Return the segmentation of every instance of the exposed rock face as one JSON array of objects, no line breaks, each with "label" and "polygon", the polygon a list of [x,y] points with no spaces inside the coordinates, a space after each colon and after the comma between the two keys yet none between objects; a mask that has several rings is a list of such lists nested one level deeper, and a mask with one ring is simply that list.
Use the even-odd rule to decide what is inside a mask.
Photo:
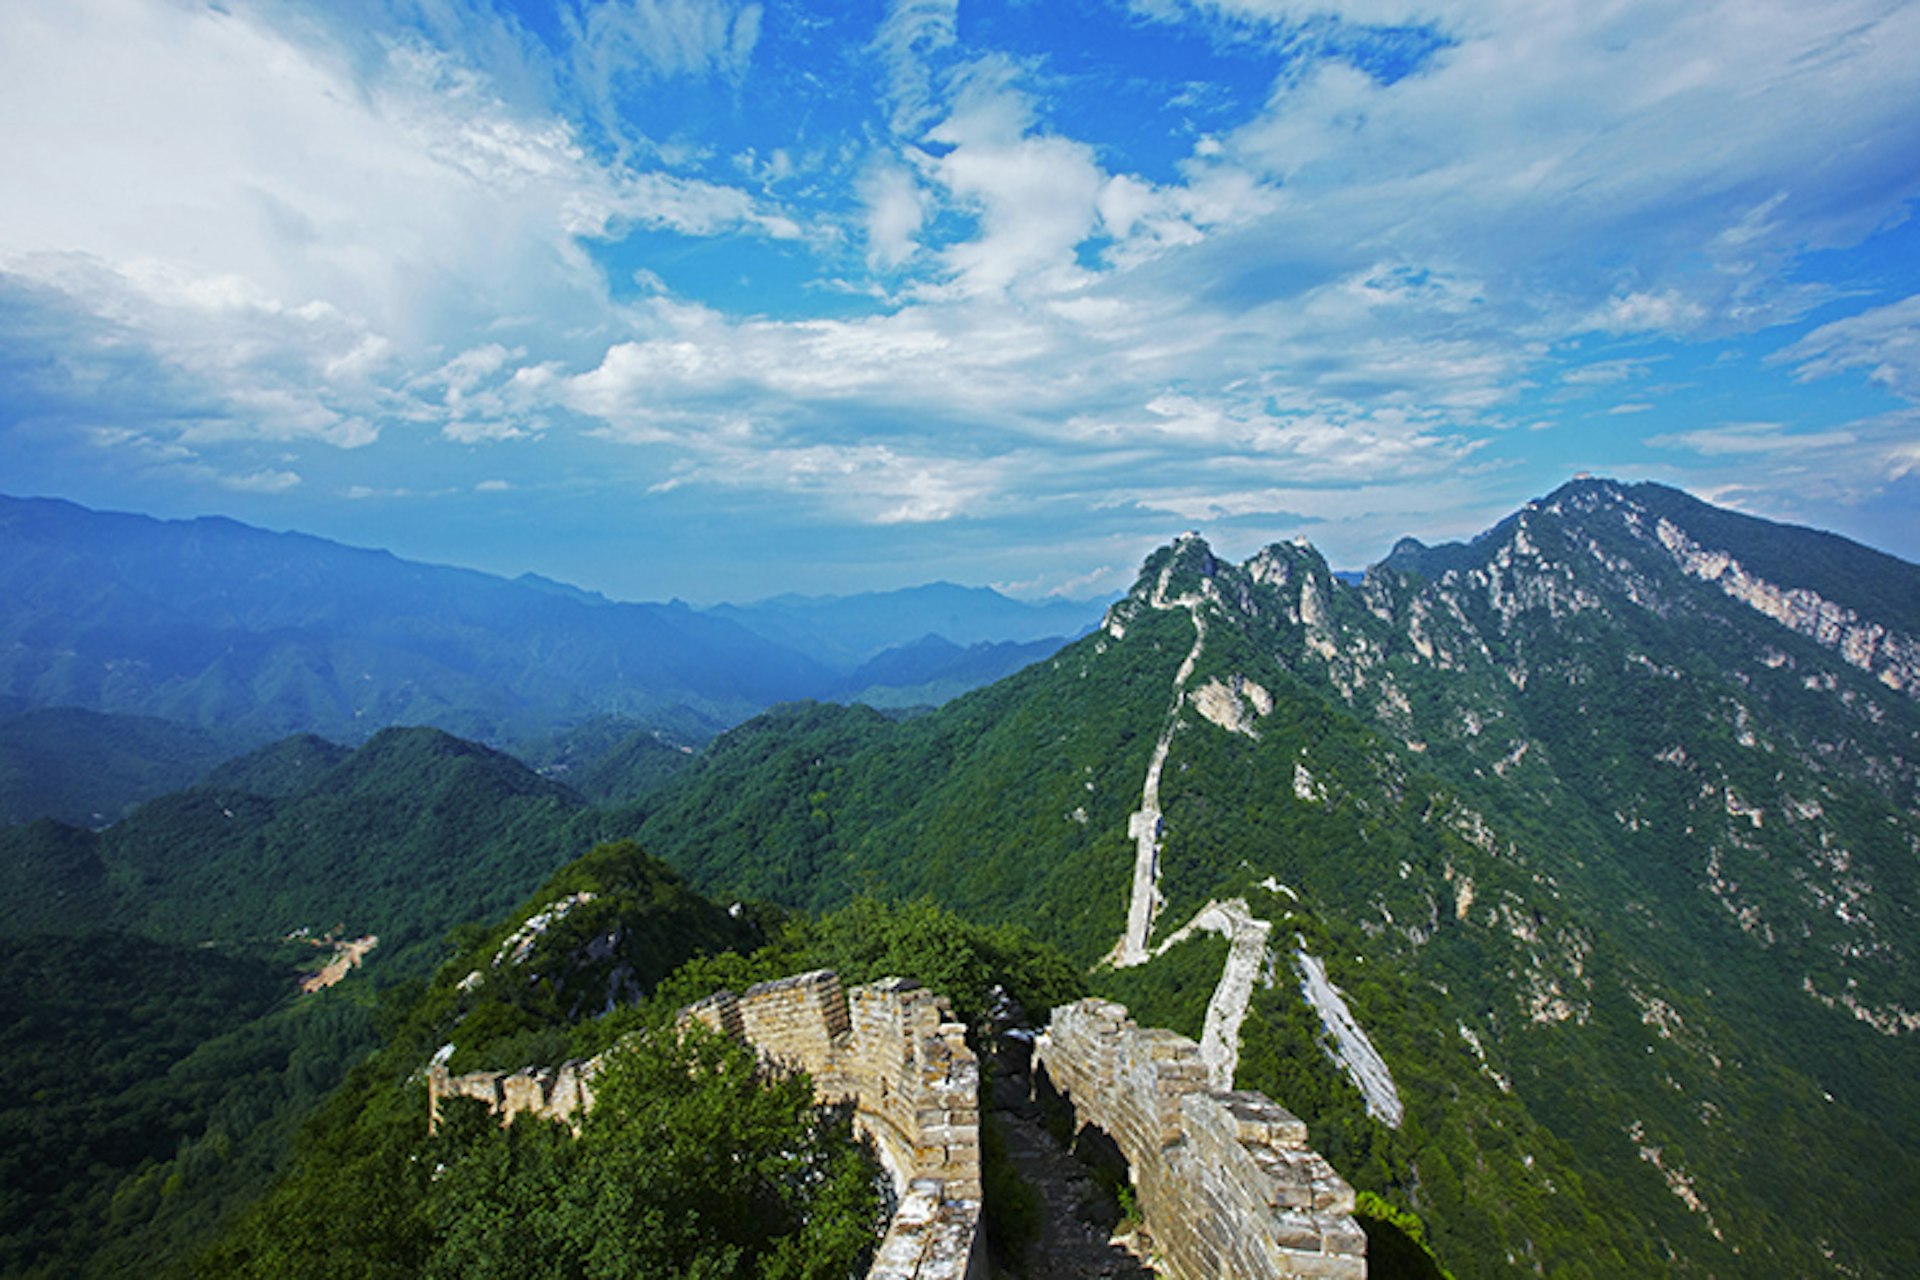
[{"label": "exposed rock face", "polygon": [[1848,663],[1875,676],[1888,687],[1909,694],[1920,693],[1920,639],[1895,632],[1805,588],[1783,588],[1751,572],[1728,552],[1706,549],[1664,517],[1655,526],[1656,536],[1681,568],[1691,576],[1717,585],[1731,598],[1838,653]]},{"label": "exposed rock face", "polygon": [[1368,1111],[1384,1123],[1397,1129],[1404,1119],[1404,1108],[1388,1067],[1350,1011],[1341,992],[1329,981],[1322,961],[1302,950],[1297,957],[1302,976],[1301,991],[1319,1015],[1332,1041],[1332,1055],[1366,1099]]},{"label": "exposed rock face", "polygon": [[1139,1028],[1114,1002],[1088,999],[1054,1010],[1050,1026],[1036,1046],[1035,1071],[1072,1101],[1079,1124],[1095,1126],[1112,1138],[1126,1157],[1148,1230],[1160,1248],[1159,1266],[1176,1280],[1322,1278],[1361,1280],[1366,1274],[1366,1236],[1353,1219],[1354,1192],[1308,1144],[1305,1124],[1260,1094],[1211,1088],[1198,1044],[1169,1031]]},{"label": "exposed rock face", "polygon": [[1271,713],[1273,701],[1267,690],[1257,683],[1237,676],[1228,681],[1210,680],[1194,691],[1191,701],[1194,707],[1204,718],[1225,730],[1258,739],[1257,719]]}]

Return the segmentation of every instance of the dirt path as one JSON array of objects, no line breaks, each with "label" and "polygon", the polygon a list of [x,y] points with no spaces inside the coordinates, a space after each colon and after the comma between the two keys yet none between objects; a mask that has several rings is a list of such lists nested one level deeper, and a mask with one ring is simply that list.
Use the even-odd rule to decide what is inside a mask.
[{"label": "dirt path", "polygon": [[328,941],[315,945],[332,945],[335,949],[333,957],[317,972],[304,977],[299,985],[303,994],[310,994],[334,985],[343,980],[352,969],[359,966],[371,950],[378,945],[379,939],[375,934],[352,940]]},{"label": "dirt path", "polygon": [[1018,1172],[1041,1196],[1043,1206],[1039,1235],[1028,1252],[1022,1274],[1041,1280],[1078,1280],[1105,1277],[1145,1280],[1155,1275],[1133,1250],[1146,1251],[1144,1232],[1118,1241],[1110,1235],[1115,1214],[1110,1200],[1102,1194],[1083,1165],[1055,1142],[1043,1125],[1039,1108],[1029,1099],[1029,1083],[1025,1074],[997,1073],[990,1102],[1005,1134],[1009,1155]]}]

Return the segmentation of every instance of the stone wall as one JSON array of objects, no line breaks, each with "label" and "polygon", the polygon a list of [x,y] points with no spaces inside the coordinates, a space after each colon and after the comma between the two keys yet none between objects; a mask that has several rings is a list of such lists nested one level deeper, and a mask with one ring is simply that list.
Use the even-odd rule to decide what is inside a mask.
[{"label": "stone wall", "polygon": [[442,1062],[436,1061],[428,1069],[430,1129],[438,1127],[442,1099],[453,1097],[476,1098],[502,1117],[502,1124],[510,1123],[519,1114],[527,1112],[575,1124],[577,1116],[592,1105],[591,1082],[600,1065],[597,1059],[567,1062],[558,1068],[524,1068],[511,1072],[477,1072],[455,1077],[449,1074]]},{"label": "stone wall", "polygon": [[[683,1011],[683,1015],[750,1043],[770,1071],[806,1070],[822,1103],[852,1103],[855,1128],[870,1139],[894,1183],[898,1206],[869,1272],[869,1280],[960,1280],[985,1274],[984,1247],[980,1240],[981,1180],[978,1104],[979,1066],[945,1000],[901,978],[845,990],[835,973],[821,970],[755,986],[743,994],[719,992]],[[428,1068],[431,1120],[437,1124],[441,1099],[473,1096],[500,1114],[505,1124],[524,1111],[573,1122],[590,1105],[598,1059],[550,1069],[450,1075],[439,1061]]]},{"label": "stone wall", "polygon": [[1260,1094],[1210,1088],[1198,1044],[1170,1031],[1137,1027],[1119,1004],[1090,998],[1054,1010],[1049,1028],[1036,1042],[1034,1073],[1071,1100],[1078,1124],[1096,1126],[1115,1141],[1128,1162],[1143,1218],[1158,1250],[1157,1266],[1175,1280],[1275,1280],[1304,1277],[1362,1280],[1366,1274],[1365,1235],[1353,1220],[1354,1192],[1308,1144],[1305,1124]]},{"label": "stone wall", "polygon": [[939,1180],[951,1199],[979,1200],[978,1065],[944,999],[907,980],[892,978],[846,992],[833,972],[821,970],[755,986],[739,997],[723,991],[689,1008],[684,1014],[749,1042],[771,1070],[806,1070],[822,1103],[853,1103],[856,1128],[871,1140],[902,1197],[916,1181]]}]

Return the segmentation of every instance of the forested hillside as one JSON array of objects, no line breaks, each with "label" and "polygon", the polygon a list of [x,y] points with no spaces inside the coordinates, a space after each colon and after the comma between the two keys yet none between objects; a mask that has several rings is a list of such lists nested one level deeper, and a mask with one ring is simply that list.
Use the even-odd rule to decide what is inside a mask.
[{"label": "forested hillside", "polygon": [[[340,1276],[588,1276],[840,1277],[861,1272],[886,1216],[870,1158],[851,1143],[843,1113],[816,1110],[804,1075],[765,1076],[738,1043],[671,1030],[679,1008],[716,990],[827,966],[854,982],[898,974],[951,994],[960,1015],[984,1028],[998,988],[1040,1008],[1079,993],[1078,977],[1059,955],[1015,931],[981,929],[925,904],[892,908],[868,900],[824,919],[744,918],[691,895],[671,872],[627,841],[600,846],[562,869],[507,918],[465,937],[459,951],[389,1027],[385,1043],[302,1133],[288,1178],[183,1270],[194,1275],[326,1278]],[[443,1129],[430,1135],[421,1067],[437,1053],[460,1070],[521,1067],[608,1054],[579,1135],[529,1116],[503,1130],[474,1103],[447,1105]],[[610,983],[633,988],[614,1011],[596,1017]]]},{"label": "forested hillside", "polygon": [[[500,753],[426,729],[386,731],[354,750],[299,736],[237,760],[101,831],[44,821],[0,832],[0,926],[11,946],[4,1043],[34,1091],[0,1112],[11,1160],[4,1230],[9,1274],[112,1274],[140,1251],[179,1261],[261,1192],[298,1118],[378,1042],[386,1046],[313,1121],[289,1180],[200,1258],[203,1273],[337,1274],[347,1258],[380,1258],[374,1274],[482,1273],[513,1258],[474,1215],[483,1203],[534,1204],[559,1182],[601,1185],[625,1148],[460,1129],[429,1152],[406,1080],[443,1045],[462,1069],[548,1063],[596,1052],[708,991],[825,964],[854,981],[892,971],[923,978],[980,1021],[996,982],[1034,1011],[1088,988],[1197,1039],[1219,1081],[1262,1090],[1309,1121],[1312,1143],[1387,1214],[1416,1213],[1453,1275],[1906,1276],[1920,1267],[1905,1206],[1920,1201],[1920,714],[1919,569],[1826,536],[1731,516],[1654,486],[1568,485],[1466,545],[1403,544],[1358,582],[1343,581],[1304,543],[1273,545],[1235,566],[1191,534],[1156,552],[1100,629],[1026,669],[921,716],[799,701],[745,722],[693,755],[660,728],[591,718],[540,741],[541,774]],[[290,978],[372,934],[356,977],[296,1000]],[[504,943],[537,920],[529,982]],[[464,1170],[443,1188],[415,1176],[427,1157]],[[539,1227],[558,1257],[581,1238],[558,1220]],[[775,1145],[815,1137],[774,1125]]]},{"label": "forested hillside", "polygon": [[191,785],[208,769],[232,753],[233,744],[216,733],[158,718],[107,714],[69,707],[52,707],[0,714],[0,827],[48,816],[73,825],[102,826],[124,816],[142,801]]},{"label": "forested hillside", "polygon": [[[0,831],[0,1064],[10,1087],[0,1107],[6,1194],[0,1205],[0,1274],[29,1276],[116,1275],[156,1257],[178,1256],[261,1190],[279,1166],[295,1126],[374,1044],[374,989],[429,973],[445,955],[442,939],[458,924],[500,918],[556,867],[592,843],[600,821],[577,796],[507,757],[432,729],[388,730],[352,752],[315,739],[291,739],[217,768],[203,787],[165,796],[101,832],[44,821]],[[340,959],[350,945],[365,967],[331,987],[301,994],[296,980]]]},{"label": "forested hillside", "polygon": [[[1026,672],[907,724],[826,705],[783,709],[726,735],[650,806],[641,838],[704,886],[823,908],[859,892],[930,893],[971,919],[1030,921],[1085,965],[1120,955],[1139,866],[1147,866],[1147,963],[1095,970],[1094,985],[1198,1032],[1227,946],[1208,904],[1240,902],[1268,967],[1246,992],[1236,1078],[1298,1110],[1344,1174],[1429,1218],[1441,1257],[1463,1277],[1542,1267],[1554,1274],[1907,1274],[1920,1256],[1896,1206],[1920,1196],[1920,1104],[1912,1046],[1920,1000],[1915,764],[1920,748],[1907,608],[1920,570],[1822,535],[1725,517],[1668,491],[1583,481],[1529,508],[1469,547],[1401,550],[1356,586],[1338,581],[1311,547],[1278,545],[1235,567],[1190,537],[1158,553],[1103,629]],[[1335,1018],[1302,993],[1322,965],[1391,1077],[1361,1090],[1364,1054],[1328,1054]],[[1150,858],[1131,815],[1152,809]]]}]

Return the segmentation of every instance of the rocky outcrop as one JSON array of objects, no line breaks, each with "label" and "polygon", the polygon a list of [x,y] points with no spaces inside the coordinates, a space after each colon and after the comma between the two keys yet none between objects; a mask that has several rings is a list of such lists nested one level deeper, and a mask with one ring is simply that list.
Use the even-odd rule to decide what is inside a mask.
[{"label": "rocky outcrop", "polygon": [[1898,633],[1808,589],[1782,587],[1753,573],[1728,552],[1702,547],[1671,521],[1659,519],[1654,534],[1686,574],[1717,586],[1730,597],[1838,654],[1844,661],[1874,676],[1891,689],[1910,694],[1920,693],[1920,640]]},{"label": "rocky outcrop", "polygon": [[1354,1192],[1308,1144],[1305,1124],[1260,1094],[1212,1088],[1197,1044],[1170,1031],[1139,1028],[1120,1005],[1094,998],[1056,1009],[1035,1050],[1035,1074],[1071,1101],[1078,1125],[1096,1127],[1112,1139],[1126,1158],[1148,1232],[1158,1245],[1160,1270],[1177,1280],[1285,1280],[1303,1277],[1361,1280],[1366,1276],[1366,1237],[1353,1218]]}]

